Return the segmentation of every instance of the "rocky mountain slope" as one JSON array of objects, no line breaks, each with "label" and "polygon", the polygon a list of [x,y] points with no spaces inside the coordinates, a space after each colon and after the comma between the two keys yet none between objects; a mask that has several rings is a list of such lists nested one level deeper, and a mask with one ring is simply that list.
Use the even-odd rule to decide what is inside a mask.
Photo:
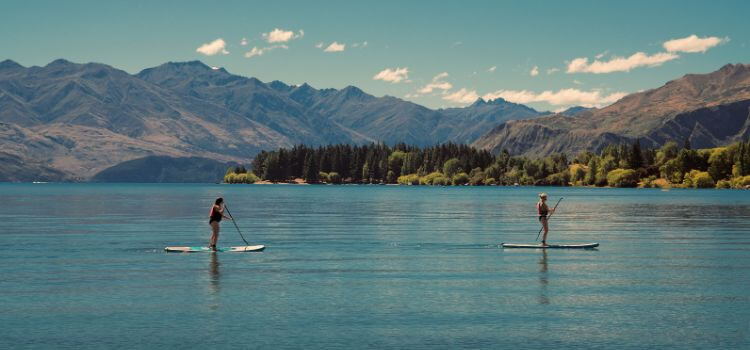
[{"label": "rocky mountain slope", "polygon": [[[121,70],[99,63],[78,64],[59,59],[43,67],[24,67],[10,60],[0,62],[0,145],[3,159],[10,165],[1,173],[0,181],[29,181],[41,178],[48,180],[87,180],[100,171],[125,161],[155,155],[178,157],[196,156],[224,162],[233,161],[246,163],[260,150],[291,146],[295,144],[320,145],[334,143],[404,142],[422,147],[449,141],[467,143],[507,118],[533,117],[541,114],[525,106],[498,102],[490,106],[471,106],[464,109],[434,110],[389,96],[378,98],[352,86],[341,89],[316,89],[308,85],[292,86],[276,81],[267,84],[255,79],[234,75],[221,68],[216,69],[199,62],[171,62],[131,75]],[[465,132],[467,116],[471,118],[471,131]]]},{"label": "rocky mountain slope", "polygon": [[729,64],[714,72],[706,74],[691,74],[667,83],[662,87],[629,95],[608,107],[580,112],[573,117],[559,114],[528,120],[511,121],[500,125],[474,142],[474,146],[497,152],[506,148],[512,153],[533,156],[541,156],[556,152],[565,152],[571,154],[586,150],[595,151],[611,142],[631,142],[638,138],[646,146],[658,146],[671,139],[681,141],[688,137],[694,147],[715,147],[734,141],[747,138],[750,125],[750,111],[747,104],[750,99],[750,65],[740,64]]}]

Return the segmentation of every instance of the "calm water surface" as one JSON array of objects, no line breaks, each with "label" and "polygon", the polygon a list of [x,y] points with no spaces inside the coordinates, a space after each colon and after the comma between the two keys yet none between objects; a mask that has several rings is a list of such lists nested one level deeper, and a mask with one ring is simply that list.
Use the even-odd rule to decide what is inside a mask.
[{"label": "calm water surface", "polygon": [[[0,348],[374,348],[645,349],[733,349],[750,347],[750,191],[546,188],[552,203],[565,196],[551,223],[550,243],[602,243],[597,250],[502,250],[499,242],[533,243],[539,228],[534,209],[538,188],[443,188],[379,186],[0,184],[0,243],[4,248],[0,253]],[[207,217],[212,200],[223,195],[249,242],[268,245],[264,253],[176,254],[161,251],[166,245],[205,245],[209,235]],[[223,222],[219,245],[244,245],[230,222]]]}]

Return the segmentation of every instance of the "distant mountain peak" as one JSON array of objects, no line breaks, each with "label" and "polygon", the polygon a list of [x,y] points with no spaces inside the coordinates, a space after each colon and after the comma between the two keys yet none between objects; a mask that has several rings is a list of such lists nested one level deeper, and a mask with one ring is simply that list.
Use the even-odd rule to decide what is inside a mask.
[{"label": "distant mountain peak", "polygon": [[476,107],[481,106],[487,104],[487,103],[483,98],[479,97],[475,102],[470,105],[470,107]]},{"label": "distant mountain peak", "polygon": [[227,72],[222,68],[213,69],[214,67],[209,66],[200,61],[194,60],[195,61],[173,62],[171,61],[155,67],[145,69],[141,72],[154,71],[175,71],[212,72]]},{"label": "distant mountain peak", "polygon": [[566,109],[558,113],[568,116],[574,116],[582,112],[595,109],[596,108],[592,108],[580,106],[574,106]]},{"label": "distant mountain peak", "polygon": [[284,92],[289,91],[292,87],[278,80],[275,80],[269,83],[268,82],[268,86],[275,90]]},{"label": "distant mountain peak", "polygon": [[75,64],[63,58],[59,58],[49,63],[46,67],[62,66],[67,65],[71,65]]},{"label": "distant mountain peak", "polygon": [[173,62],[171,61],[152,68],[147,68],[136,74],[137,77],[154,82],[172,78],[179,77],[178,79],[185,79],[200,76],[210,79],[216,78],[221,79],[231,75],[222,67],[215,67],[209,66],[200,61],[194,60],[195,61]]},{"label": "distant mountain peak", "polygon": [[199,67],[203,68],[210,69],[211,67],[198,60],[195,60],[191,61],[173,62],[171,61],[165,64],[168,65],[177,67],[181,67],[185,66],[190,67]]},{"label": "distant mountain peak", "polygon": [[744,64],[740,63],[734,64],[730,63],[723,66],[718,70],[721,72],[732,71],[739,70],[743,70],[750,69],[750,64]]},{"label": "distant mountain peak", "polygon": [[306,82],[294,88],[294,94],[307,93],[311,93],[315,91],[315,88],[314,88],[307,83]]},{"label": "distant mountain peak", "polygon": [[352,97],[356,96],[360,96],[367,95],[364,91],[355,86],[349,85],[342,89],[341,92],[347,96],[352,96]]},{"label": "distant mountain peak", "polygon": [[515,103],[512,103],[500,97],[499,97],[495,99],[490,99],[486,100],[481,97],[479,97],[474,103],[469,106],[472,107],[476,107],[486,105],[490,105],[499,106],[508,105],[510,104],[515,105]]},{"label": "distant mountain peak", "polygon": [[506,100],[501,97],[499,97],[497,98],[492,100],[488,100],[487,102],[488,104],[497,105],[503,105],[512,103]]},{"label": "distant mountain peak", "polygon": [[8,59],[4,60],[5,61],[0,62],[0,69],[11,69],[24,68],[23,66],[12,60]]}]

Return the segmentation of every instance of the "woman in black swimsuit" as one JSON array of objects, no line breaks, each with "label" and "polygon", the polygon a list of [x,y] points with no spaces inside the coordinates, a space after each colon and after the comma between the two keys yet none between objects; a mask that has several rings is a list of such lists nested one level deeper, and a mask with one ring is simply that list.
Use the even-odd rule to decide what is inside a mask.
[{"label": "woman in black swimsuit", "polygon": [[223,203],[223,198],[220,197],[215,200],[215,203],[212,207],[210,213],[209,225],[210,225],[212,229],[212,234],[209,243],[209,247],[212,251],[216,251],[216,246],[219,234],[220,228],[219,222],[223,219],[221,218],[231,219],[224,215],[224,209],[222,205]]},{"label": "woman in black swimsuit", "polygon": [[540,199],[536,206],[539,217],[539,220],[543,226],[544,234],[542,241],[542,245],[546,245],[546,241],[549,229],[548,226],[548,216],[554,212],[554,207],[551,211],[548,207],[546,203],[547,197],[547,193],[540,193],[539,196]]}]

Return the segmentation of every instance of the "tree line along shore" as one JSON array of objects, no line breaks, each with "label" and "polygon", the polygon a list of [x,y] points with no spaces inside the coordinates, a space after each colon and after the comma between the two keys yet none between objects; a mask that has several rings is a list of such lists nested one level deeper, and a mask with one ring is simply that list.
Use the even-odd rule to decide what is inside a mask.
[{"label": "tree line along shore", "polygon": [[323,146],[315,148],[302,145],[259,153],[252,162],[249,170],[242,166],[228,168],[223,181],[230,184],[272,183],[345,184],[384,184],[453,186],[466,185],[480,186],[509,185],[566,186],[693,188],[750,188],[750,141],[734,143],[728,146],[708,149],[692,149],[687,140],[681,145],[671,140],[658,149],[642,148],[638,140],[631,144],[610,144],[598,153],[583,152],[570,159],[564,153],[538,158],[511,155],[505,150],[496,155],[464,145],[450,143],[424,148],[400,144],[393,146],[374,144],[358,146],[343,144]]}]

